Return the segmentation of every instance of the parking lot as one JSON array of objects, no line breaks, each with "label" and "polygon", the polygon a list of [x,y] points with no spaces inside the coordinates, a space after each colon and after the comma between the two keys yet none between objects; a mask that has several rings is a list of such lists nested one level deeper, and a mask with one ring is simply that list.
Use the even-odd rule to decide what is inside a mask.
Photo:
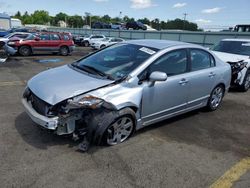
[{"label": "parking lot", "polygon": [[[66,137],[60,137],[49,133],[37,127],[24,111],[20,101],[27,80],[41,71],[72,62],[89,53],[91,48],[78,47],[74,53],[70,56],[39,55],[27,57],[13,56],[6,63],[0,64],[0,118],[1,122],[0,137],[0,177],[1,187],[172,187],[188,187],[192,188],[211,187],[222,187],[231,183],[235,187],[250,187],[250,123],[249,119],[250,109],[250,94],[236,91],[230,91],[219,110],[210,113],[203,110],[195,111],[151,126],[139,131],[125,143],[112,147],[94,146],[87,153],[77,152],[77,143]],[[39,62],[39,60],[47,60],[52,59],[49,63],[45,61]]]}]

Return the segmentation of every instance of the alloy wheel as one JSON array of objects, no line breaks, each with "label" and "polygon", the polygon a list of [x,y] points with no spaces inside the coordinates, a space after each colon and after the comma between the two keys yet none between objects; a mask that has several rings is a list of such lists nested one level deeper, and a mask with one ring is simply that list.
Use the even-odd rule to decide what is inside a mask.
[{"label": "alloy wheel", "polygon": [[124,116],[120,118],[109,127],[107,131],[107,144],[110,145],[115,145],[124,142],[131,134],[133,130],[133,121],[130,117]]},{"label": "alloy wheel", "polygon": [[212,108],[215,109],[219,106],[222,100],[224,91],[223,90],[221,87],[217,87],[213,92],[211,97],[211,101],[210,103]]}]

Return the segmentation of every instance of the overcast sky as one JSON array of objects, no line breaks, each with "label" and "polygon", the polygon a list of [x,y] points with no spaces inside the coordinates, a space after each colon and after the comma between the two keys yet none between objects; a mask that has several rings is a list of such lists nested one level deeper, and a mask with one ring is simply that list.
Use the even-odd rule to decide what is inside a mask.
[{"label": "overcast sky", "polygon": [[130,17],[141,18],[146,17],[150,19],[159,18],[165,20],[179,18],[184,18],[183,13],[187,13],[187,20],[195,22],[201,27],[232,26],[241,23],[246,23],[250,24],[250,0],[185,0],[181,1],[177,0],[0,0],[0,12],[6,12],[10,14],[13,14],[19,10],[23,13],[26,9],[30,14],[35,10],[47,10],[52,16],[60,12],[64,12],[70,15],[78,14],[83,16],[85,12],[89,12],[94,15],[103,15],[108,14],[113,17],[118,16],[120,12],[122,12],[122,16],[127,15]]}]

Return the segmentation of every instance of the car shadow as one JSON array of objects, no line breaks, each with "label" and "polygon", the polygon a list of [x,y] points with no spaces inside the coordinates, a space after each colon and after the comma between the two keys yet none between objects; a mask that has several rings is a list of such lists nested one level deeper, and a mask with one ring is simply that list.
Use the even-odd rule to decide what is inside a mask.
[{"label": "car shadow", "polygon": [[152,137],[160,140],[164,140],[167,142],[175,142],[198,146],[201,147],[222,152],[226,152],[230,151],[238,155],[243,156],[250,156],[250,124],[247,117],[242,115],[242,109],[248,110],[249,107],[245,105],[234,103],[234,101],[226,100],[218,110],[214,112],[207,112],[206,110],[202,109],[191,112],[157,123],[144,128],[136,132],[136,134],[142,134],[148,131]]},{"label": "car shadow", "polygon": [[58,136],[53,133],[43,129],[39,127],[33,122],[25,112],[23,112],[16,117],[15,121],[15,125],[16,129],[21,136],[24,141],[30,145],[34,147],[39,149],[46,150],[48,147],[58,145],[65,145],[72,148],[79,144],[77,143],[79,142],[74,142],[71,138],[71,137],[62,136]]},{"label": "car shadow", "polygon": [[[148,133],[154,138],[160,141],[172,142],[176,142],[190,145],[194,145],[212,150],[223,152],[232,152],[237,155],[242,156],[250,156],[250,149],[249,145],[250,141],[250,123],[245,116],[242,116],[242,110],[249,110],[247,105],[238,104],[233,101],[226,100],[218,110],[214,112],[208,112],[202,109],[193,111],[146,127],[136,132],[134,136]],[[77,147],[80,142],[76,142],[71,139],[71,137],[59,136],[56,135],[40,128],[34,123],[32,121],[24,111],[15,118],[15,127],[25,142],[34,147],[45,150],[50,146],[63,145],[73,148],[77,150]],[[106,146],[102,145],[100,146],[91,146],[89,153],[94,153],[98,150],[105,148]]]}]

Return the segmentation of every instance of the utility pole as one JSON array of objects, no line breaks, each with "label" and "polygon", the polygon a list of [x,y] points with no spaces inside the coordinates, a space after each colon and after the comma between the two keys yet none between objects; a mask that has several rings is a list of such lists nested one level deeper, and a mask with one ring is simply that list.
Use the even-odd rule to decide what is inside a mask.
[{"label": "utility pole", "polygon": [[186,13],[182,14],[184,15],[183,24],[183,30],[185,30],[185,26],[186,18],[188,14]]},{"label": "utility pole", "polygon": [[120,10],[119,15],[120,20],[122,20],[122,10],[121,12]]}]

